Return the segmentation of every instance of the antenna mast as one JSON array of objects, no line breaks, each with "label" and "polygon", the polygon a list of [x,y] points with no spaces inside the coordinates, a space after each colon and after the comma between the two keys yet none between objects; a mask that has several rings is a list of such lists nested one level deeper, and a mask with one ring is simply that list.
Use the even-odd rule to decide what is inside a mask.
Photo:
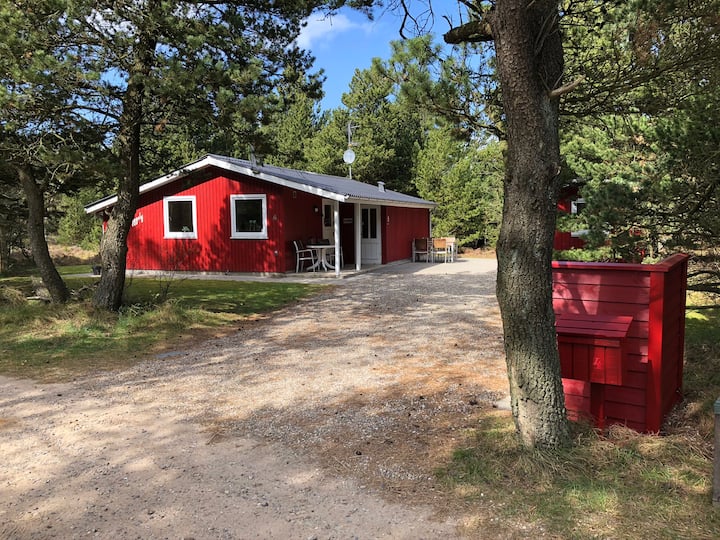
[{"label": "antenna mast", "polygon": [[352,126],[351,121],[348,121],[347,130],[348,143],[348,147],[343,156],[343,160],[348,166],[348,177],[352,180],[352,164],[356,157],[354,152],[351,147],[356,143],[352,142],[352,130],[358,126]]}]

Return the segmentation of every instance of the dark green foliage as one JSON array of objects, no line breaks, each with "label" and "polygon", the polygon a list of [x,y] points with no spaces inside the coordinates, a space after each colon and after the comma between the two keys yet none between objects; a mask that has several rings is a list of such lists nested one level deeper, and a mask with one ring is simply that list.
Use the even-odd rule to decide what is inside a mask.
[{"label": "dark green foliage", "polygon": [[609,246],[605,246],[594,249],[586,247],[560,251],[555,251],[553,255],[553,260],[587,262],[616,262],[616,257]]},{"label": "dark green foliage", "polygon": [[672,109],[684,103],[687,97],[687,85],[689,81],[699,82],[706,76],[708,71],[716,69],[720,46],[716,36],[720,6],[719,0],[696,0],[689,3],[672,0],[642,0],[598,2],[591,0],[568,3],[562,17],[566,56],[566,82],[582,77],[583,83],[564,97],[562,106],[565,113],[574,117],[585,117],[593,115],[646,113],[651,115]]},{"label": "dark green foliage", "polygon": [[343,95],[343,102],[347,109],[342,108],[333,111],[325,118],[315,138],[306,148],[306,157],[310,166],[316,171],[343,176],[350,175],[350,168],[343,162],[342,157],[350,142],[357,158],[352,165],[352,178],[369,183],[383,181],[388,189],[409,193],[415,193],[412,173],[416,156],[423,140],[423,120],[417,108],[400,98],[396,74],[387,64],[376,57],[368,70],[357,70],[351,82],[349,92]]},{"label": "dark green foliage", "polygon": [[608,242],[616,257],[635,262],[646,257],[658,258],[673,251],[706,249],[715,245],[720,231],[719,162],[720,124],[718,97],[720,42],[714,38],[720,31],[720,4],[715,0],[701,0],[690,5],[662,0],[597,4],[579,2],[575,7],[586,6],[567,19],[586,22],[568,27],[569,71],[587,79],[562,102],[567,113],[564,152],[570,176],[587,183],[580,190],[588,205],[573,228],[589,228],[590,246],[600,246]]},{"label": "dark green foliage", "polygon": [[25,247],[27,212],[27,208],[24,203],[21,191],[13,171],[5,167],[0,167],[0,223],[0,274],[9,271],[11,264],[10,256],[13,249]]},{"label": "dark green foliage", "polygon": [[280,91],[281,101],[280,113],[274,116],[272,122],[265,127],[265,132],[268,143],[271,148],[271,153],[265,157],[265,161],[271,164],[299,170],[322,170],[311,164],[308,154],[308,149],[326,119],[320,114],[318,100],[304,92],[303,84],[296,83],[281,87]]},{"label": "dark green foliage", "polygon": [[323,114],[319,122],[318,129],[313,138],[304,145],[304,154],[310,171],[347,177],[350,172],[347,165],[342,160],[343,153],[348,147],[348,137],[347,132],[350,115],[346,109],[339,108]]},{"label": "dark green foliage", "polygon": [[58,241],[62,244],[79,246],[85,249],[94,251],[98,249],[102,232],[102,225],[99,218],[85,213],[84,206],[89,203],[99,199],[102,195],[96,188],[85,188],[72,197],[65,197],[64,202],[64,216],[59,220],[58,233]]},{"label": "dark green foliage", "polygon": [[432,130],[428,135],[425,147],[420,152],[416,167],[415,182],[421,196],[439,204],[433,213],[433,232],[439,236],[455,236],[461,245],[495,245],[502,214],[502,180],[504,172],[501,144],[496,142],[480,144],[475,141],[457,140],[449,128]]}]

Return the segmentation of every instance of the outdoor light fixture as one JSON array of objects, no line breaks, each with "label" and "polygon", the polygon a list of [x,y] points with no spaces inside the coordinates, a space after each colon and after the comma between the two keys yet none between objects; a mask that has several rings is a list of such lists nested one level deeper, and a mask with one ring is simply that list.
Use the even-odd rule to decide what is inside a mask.
[{"label": "outdoor light fixture", "polygon": [[314,213],[319,213],[319,207],[316,205],[314,205],[313,208]]}]

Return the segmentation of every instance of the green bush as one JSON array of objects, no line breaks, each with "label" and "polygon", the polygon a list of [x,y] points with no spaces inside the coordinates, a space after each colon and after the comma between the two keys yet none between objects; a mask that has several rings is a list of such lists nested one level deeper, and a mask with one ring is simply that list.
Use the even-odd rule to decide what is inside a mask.
[{"label": "green bush", "polygon": [[74,197],[66,197],[64,201],[64,214],[59,221],[58,230],[58,241],[65,245],[76,245],[88,250],[97,250],[102,233],[102,225],[99,219],[85,213],[84,205],[98,199],[98,193],[93,189],[87,188],[82,190]]},{"label": "green bush", "polygon": [[576,248],[568,250],[558,251],[554,251],[553,256],[553,260],[585,262],[611,262],[615,261],[614,255],[610,246],[604,246],[596,249],[580,248]]}]

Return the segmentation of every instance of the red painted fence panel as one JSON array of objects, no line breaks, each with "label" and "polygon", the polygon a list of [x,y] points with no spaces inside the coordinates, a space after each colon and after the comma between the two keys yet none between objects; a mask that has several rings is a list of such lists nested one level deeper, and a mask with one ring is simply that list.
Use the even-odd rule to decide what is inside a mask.
[{"label": "red painted fence panel", "polygon": [[[643,432],[658,432],[666,415],[681,398],[683,361],[685,301],[688,255],[677,254],[657,264],[648,265],[613,263],[553,262],[553,303],[558,321],[558,338],[567,410],[571,419],[592,417],[599,427],[618,422]],[[602,335],[611,333],[606,321],[620,317],[629,322],[624,337]],[[595,318],[594,332],[579,339],[573,327],[582,326]],[[584,342],[585,351],[572,341]],[[608,343],[607,337],[612,337],[616,343]],[[594,364],[602,365],[603,369],[593,368]],[[617,371],[617,358],[622,367]]]}]

